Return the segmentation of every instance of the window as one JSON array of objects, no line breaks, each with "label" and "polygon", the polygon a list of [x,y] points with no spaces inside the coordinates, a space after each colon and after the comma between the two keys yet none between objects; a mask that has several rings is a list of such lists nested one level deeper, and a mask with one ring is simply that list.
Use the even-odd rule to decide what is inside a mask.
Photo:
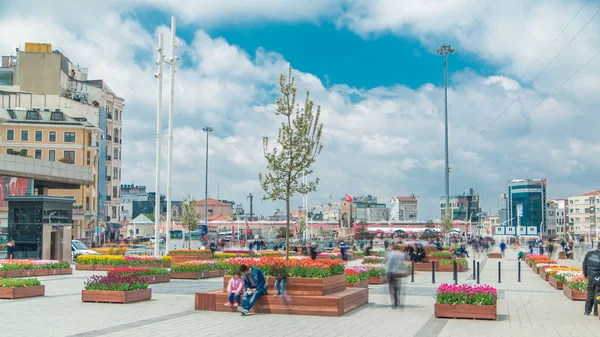
[{"label": "window", "polygon": [[117,168],[113,168],[113,177],[114,179],[118,179],[118,170]]},{"label": "window", "polygon": [[139,235],[139,228],[136,228],[136,233],[134,234]]},{"label": "window", "polygon": [[64,158],[66,158],[70,160],[70,163],[74,164],[75,162],[75,151],[64,151]]},{"label": "window", "polygon": [[56,111],[51,113],[51,118],[49,118],[53,121],[63,121],[65,120],[62,112],[58,111]]},{"label": "window", "polygon": [[87,151],[87,164],[89,165],[91,161],[91,155],[90,151]]},{"label": "window", "polygon": [[569,204],[573,204],[573,200],[569,200]]},{"label": "window", "polygon": [[6,150],[6,153],[9,154],[13,154],[13,149],[10,149],[10,148]]},{"label": "window", "polygon": [[64,135],[64,142],[75,142],[75,132],[65,132]]},{"label": "window", "polygon": [[578,208],[576,208],[575,213],[579,213],[580,211],[580,209]]},{"label": "window", "polygon": [[56,160],[55,157],[55,150],[49,150],[49,159],[50,161],[54,161]]},{"label": "window", "polygon": [[119,110],[117,109],[115,109],[114,114],[114,119],[117,120],[119,119]]},{"label": "window", "polygon": [[118,190],[117,186],[113,186],[113,192],[112,194],[113,198],[117,198],[118,196]]},{"label": "window", "polygon": [[35,141],[37,142],[41,142],[43,139],[43,135],[42,131],[35,131]]},{"label": "window", "polygon": [[21,133],[21,141],[28,141],[28,130],[22,130]]},{"label": "window", "polygon": [[22,156],[27,156],[28,154],[28,150],[26,149],[22,149],[21,148],[20,153]]},{"label": "window", "polygon": [[8,141],[13,141],[14,139],[14,130],[7,130],[6,139]]},{"label": "window", "polygon": [[117,216],[117,208],[116,206],[112,206],[112,218],[116,218]]},{"label": "window", "polygon": [[54,131],[50,131],[49,134],[49,141],[51,142],[55,142],[56,140],[56,132]]},{"label": "window", "polygon": [[27,111],[26,115],[26,119],[29,120],[41,120],[41,117],[38,111]]},{"label": "window", "polygon": [[114,148],[113,159],[117,160],[119,156],[119,152],[118,148]]},{"label": "window", "polygon": [[42,159],[42,150],[36,149],[35,152],[35,159]]}]

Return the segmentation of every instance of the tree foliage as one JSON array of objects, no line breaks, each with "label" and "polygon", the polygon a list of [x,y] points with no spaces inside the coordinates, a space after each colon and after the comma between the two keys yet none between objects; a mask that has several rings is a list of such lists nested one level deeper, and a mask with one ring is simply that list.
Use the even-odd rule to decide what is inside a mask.
[{"label": "tree foliage", "polygon": [[368,232],[367,228],[367,223],[363,221],[361,221],[357,226],[355,237],[356,240],[370,240],[374,238],[374,234]]},{"label": "tree foliage", "polygon": [[282,119],[275,146],[270,147],[268,136],[263,138],[263,150],[267,165],[267,173],[259,173],[259,180],[262,188],[265,193],[263,200],[277,201],[282,200],[286,202],[286,259],[289,259],[290,199],[297,193],[304,194],[316,191],[319,179],[307,180],[307,185],[301,182],[303,173],[308,177],[313,173],[311,168],[322,149],[321,138],[323,125],[320,121],[320,106],[315,107],[308,90],[302,108],[296,101],[297,90],[295,86],[295,79],[292,75],[292,70],[290,66],[287,77],[283,74],[279,78],[280,95],[276,100],[275,116]]},{"label": "tree foliage", "polygon": [[180,218],[181,224],[188,232],[190,239],[188,242],[188,248],[191,248],[191,231],[196,230],[199,225],[198,223],[200,219],[197,207],[197,201],[188,194],[184,200],[182,204],[182,210]]}]

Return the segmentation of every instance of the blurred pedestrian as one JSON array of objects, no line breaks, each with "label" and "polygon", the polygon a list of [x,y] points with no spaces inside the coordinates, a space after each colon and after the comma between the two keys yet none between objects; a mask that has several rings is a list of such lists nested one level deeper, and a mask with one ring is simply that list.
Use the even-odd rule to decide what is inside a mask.
[{"label": "blurred pedestrian", "polygon": [[394,250],[390,250],[387,254],[386,259],[386,274],[388,282],[388,287],[393,308],[397,308],[402,305],[401,294],[401,281],[402,277],[406,276],[406,265],[404,262],[405,258],[404,254]]}]

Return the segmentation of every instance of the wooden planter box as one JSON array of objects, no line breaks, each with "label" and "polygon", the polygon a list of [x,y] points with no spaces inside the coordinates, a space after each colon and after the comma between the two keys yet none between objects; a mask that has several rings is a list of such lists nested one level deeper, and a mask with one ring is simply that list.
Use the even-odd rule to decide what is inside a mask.
[{"label": "wooden planter box", "polygon": [[488,258],[503,258],[502,254],[500,253],[489,253],[488,256]]},{"label": "wooden planter box", "polygon": [[441,260],[451,260],[454,258],[452,257],[440,257],[432,256],[428,256],[422,259],[423,263],[439,262]]},{"label": "wooden planter box", "polygon": [[100,264],[92,265],[76,264],[76,270],[89,271],[111,271],[115,269],[124,268],[170,268],[171,264],[169,263],[155,263],[153,264],[148,264],[126,265],[98,265]]},{"label": "wooden planter box", "polygon": [[[415,268],[415,271],[418,271],[431,272],[432,266],[431,267],[431,262],[427,263],[416,263],[414,264]],[[440,263],[435,263],[435,270],[438,270],[440,265],[438,264]]]},{"label": "wooden planter box", "polygon": [[563,289],[563,282],[551,277],[549,277],[549,284],[554,288],[559,290]]},{"label": "wooden planter box", "polygon": [[140,276],[140,280],[141,279],[145,280],[148,284],[165,283],[169,283],[171,278],[170,274],[161,274],[159,275],[154,275]]},{"label": "wooden planter box", "polygon": [[375,276],[373,277],[369,277],[368,279],[368,283],[371,284],[375,285],[387,283],[387,277],[385,276]]},{"label": "wooden planter box", "polygon": [[212,271],[198,272],[171,272],[170,278],[173,279],[203,279],[208,278],[221,277],[225,275],[225,271],[223,270],[210,270]]},{"label": "wooden planter box", "polygon": [[349,288],[368,288],[369,285],[368,280],[361,280],[361,281],[354,283],[346,283],[346,287]]},{"label": "wooden planter box", "polygon": [[45,295],[45,288],[44,284],[39,286],[22,287],[8,288],[0,288],[0,299],[14,299],[34,297],[39,297]]},{"label": "wooden planter box", "polygon": [[547,273],[546,274],[543,268],[539,268],[539,269],[538,273],[541,278],[546,281],[550,280],[549,279],[549,277]]},{"label": "wooden planter box", "polygon": [[[346,288],[346,278],[345,274],[338,275],[322,278],[306,278],[288,277],[286,281],[285,294],[290,295],[317,296],[323,296],[347,289]],[[272,277],[268,277],[266,278],[268,289],[275,289],[276,278]],[[226,292],[228,282],[231,276],[224,276],[223,291]]]},{"label": "wooden planter box", "polygon": [[436,318],[461,318],[476,319],[497,320],[497,305],[467,305],[461,304],[457,305],[443,304],[434,303],[434,314]]},{"label": "wooden planter box", "polygon": [[143,301],[151,299],[151,289],[150,288],[146,289],[130,291],[110,291],[88,290],[82,290],[82,302],[112,303],[129,303]]},{"label": "wooden planter box", "polygon": [[209,260],[213,258],[212,254],[172,254],[174,255],[169,255],[172,259],[172,263],[177,263],[191,261],[205,260]]},{"label": "wooden planter box", "polygon": [[587,289],[586,291],[582,291],[576,290],[570,288],[566,285],[563,285],[563,294],[570,299],[574,301],[585,301],[587,297]]},{"label": "wooden planter box", "polygon": [[[441,272],[453,272],[453,264],[448,265],[444,264],[438,264],[437,266],[437,270]],[[457,272],[463,272],[468,269],[468,264],[457,264]]]}]

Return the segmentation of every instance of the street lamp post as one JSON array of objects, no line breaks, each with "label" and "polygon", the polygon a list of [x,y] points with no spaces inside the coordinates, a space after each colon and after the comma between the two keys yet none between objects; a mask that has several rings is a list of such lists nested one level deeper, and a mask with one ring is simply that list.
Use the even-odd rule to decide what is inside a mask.
[{"label": "street lamp post", "polygon": [[[166,245],[165,254],[169,253],[171,221],[172,216],[171,212],[172,191],[171,187],[172,175],[172,159],[173,137],[173,125],[174,103],[174,80],[176,69],[176,63],[179,58],[175,53],[177,48],[176,41],[176,22],[175,17],[171,17],[171,55],[167,63],[170,65],[170,93],[168,109],[168,143],[167,166],[167,203],[166,226]],[[158,203],[160,203],[160,195],[157,195]]]},{"label": "street lamp post", "polygon": [[448,45],[444,44],[440,48],[436,50],[436,54],[444,56],[444,88],[445,110],[445,186],[446,208],[449,204],[449,175],[450,171],[449,164],[448,137],[448,76],[447,66],[448,62],[448,55],[455,53],[455,49],[452,48]]},{"label": "street lamp post", "polygon": [[156,137],[156,162],[155,201],[154,215],[155,219],[155,229],[154,233],[155,237],[154,248],[154,255],[158,257],[160,254],[160,223],[161,217],[160,210],[161,212],[160,195],[160,168],[161,160],[160,138],[161,128],[162,106],[162,90],[163,66],[165,56],[163,50],[163,35],[159,33],[159,43],[157,49],[158,57],[155,63],[158,67],[158,71],[155,75],[158,81],[157,100],[157,114]]},{"label": "street lamp post", "polygon": [[205,169],[205,193],[204,214],[204,221],[206,226],[208,226],[208,172],[208,151],[209,133],[213,131],[213,128],[207,126],[202,129],[206,134],[206,148]]}]

